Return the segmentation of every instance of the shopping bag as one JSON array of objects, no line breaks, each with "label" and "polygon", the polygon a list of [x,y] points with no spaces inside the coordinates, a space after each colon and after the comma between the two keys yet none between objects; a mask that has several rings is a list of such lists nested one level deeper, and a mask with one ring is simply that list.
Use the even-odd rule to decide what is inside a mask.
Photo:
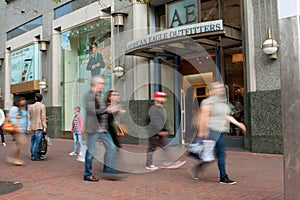
[{"label": "shopping bag", "polygon": [[201,138],[201,137],[197,135],[193,140],[191,144],[189,144],[188,149],[189,155],[190,155],[196,158],[205,162],[209,162],[214,160],[215,158],[214,152],[215,146],[215,141],[213,140],[205,140]]},{"label": "shopping bag", "polygon": [[85,146],[84,144],[82,149],[79,150],[82,152],[82,155],[79,154],[77,157],[77,161],[84,162],[85,162],[85,156],[87,148],[86,144]]},{"label": "shopping bag", "polygon": [[47,151],[47,147],[48,145],[47,140],[45,136],[47,135],[45,134],[47,133],[43,132],[43,135],[39,144],[39,155],[46,155]]}]

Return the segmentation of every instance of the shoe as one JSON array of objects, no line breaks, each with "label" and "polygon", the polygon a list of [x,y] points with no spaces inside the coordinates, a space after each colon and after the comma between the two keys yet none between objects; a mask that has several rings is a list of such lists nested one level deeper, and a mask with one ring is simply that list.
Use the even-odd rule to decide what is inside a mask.
[{"label": "shoe", "polygon": [[2,143],[3,146],[6,146],[6,143]]},{"label": "shoe", "polygon": [[77,152],[76,154],[73,150],[71,153],[68,154],[72,156],[74,155],[77,155]]},{"label": "shoe", "polygon": [[189,173],[192,179],[197,180],[199,180],[199,178],[196,173],[194,169],[192,168],[188,170]]},{"label": "shoe", "polygon": [[104,173],[102,176],[103,179],[114,181],[121,180],[127,178],[127,176],[119,174],[108,173]]},{"label": "shoe", "polygon": [[145,167],[147,170],[152,170],[153,171],[159,169],[157,166],[153,165],[149,165]]},{"label": "shoe", "polygon": [[223,184],[228,184],[232,185],[236,184],[236,181],[232,181],[234,180],[229,179],[228,175],[223,176],[225,177],[220,178],[220,183]]},{"label": "shoe", "polygon": [[21,160],[17,160],[13,162],[14,165],[19,166],[25,166],[25,162]]},{"label": "shoe", "polygon": [[47,157],[44,155],[42,155],[38,158],[41,160],[45,160]]},{"label": "shoe", "polygon": [[84,181],[88,181],[95,182],[99,181],[99,178],[97,178],[93,176],[87,176],[89,177],[84,177]]},{"label": "shoe", "polygon": [[169,163],[165,164],[167,163],[161,165],[160,168],[171,169],[176,169],[180,167],[186,163],[186,159],[185,161],[178,161],[173,163]]}]

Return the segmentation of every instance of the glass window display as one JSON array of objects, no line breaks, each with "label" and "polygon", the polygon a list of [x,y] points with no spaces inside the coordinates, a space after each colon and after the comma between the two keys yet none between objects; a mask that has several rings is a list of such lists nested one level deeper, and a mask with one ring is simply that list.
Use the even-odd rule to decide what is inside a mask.
[{"label": "glass window display", "polygon": [[103,91],[103,95],[104,99],[107,91],[111,90],[112,84],[112,71],[110,63],[111,63],[111,39],[110,41],[111,33],[111,17],[107,18],[102,18],[62,33],[62,55],[63,71],[62,75],[63,85],[63,108],[64,118],[63,129],[67,131],[71,129],[70,125],[73,114],[72,114],[74,106],[79,106],[83,108],[82,111],[83,117],[85,113],[84,104],[84,95],[89,90],[91,77],[95,75],[103,75],[105,80],[105,88]]}]

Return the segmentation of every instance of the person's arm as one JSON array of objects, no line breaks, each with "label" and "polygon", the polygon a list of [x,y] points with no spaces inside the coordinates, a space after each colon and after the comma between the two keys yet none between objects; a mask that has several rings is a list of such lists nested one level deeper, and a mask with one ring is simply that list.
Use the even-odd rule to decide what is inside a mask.
[{"label": "person's arm", "polygon": [[198,121],[198,133],[197,133],[200,137],[207,138],[209,135],[208,125],[209,123],[211,110],[211,106],[209,105],[201,105],[200,108],[199,116]]},{"label": "person's arm", "polygon": [[153,133],[151,134],[156,134],[160,132],[161,130],[165,128],[166,120],[160,112],[155,106],[151,106],[149,111],[150,123],[149,125],[153,128],[152,129]]},{"label": "person's arm", "polygon": [[246,132],[246,128],[244,124],[240,122],[238,122],[235,118],[230,115],[228,115],[226,116],[226,120],[227,120],[232,123],[239,127],[240,129],[241,127],[242,132],[245,133]]},{"label": "person's arm", "polygon": [[99,60],[98,64],[99,62],[99,67],[102,68],[106,67],[105,66],[104,60],[102,54],[99,54]]},{"label": "person's arm", "polygon": [[13,124],[17,124],[17,120],[19,113],[19,111],[17,107],[12,107],[9,112],[9,118],[11,123]]},{"label": "person's arm", "polygon": [[47,125],[46,122],[46,107],[44,104],[42,108],[42,114],[41,112],[42,118],[43,131],[46,132]]},{"label": "person's arm", "polygon": [[78,118],[78,127],[79,133],[82,133],[80,134],[84,133],[84,126],[82,117],[79,113]]},{"label": "person's arm", "polygon": [[92,62],[92,58],[90,54],[89,60],[87,64],[86,69],[87,70],[89,71],[92,70],[92,64],[93,66]]}]

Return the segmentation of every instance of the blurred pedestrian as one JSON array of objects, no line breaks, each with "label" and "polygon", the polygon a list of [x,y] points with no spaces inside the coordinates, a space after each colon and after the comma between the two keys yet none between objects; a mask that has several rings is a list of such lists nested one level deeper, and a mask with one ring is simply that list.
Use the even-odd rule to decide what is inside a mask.
[{"label": "blurred pedestrian", "polygon": [[163,105],[167,100],[166,98],[167,94],[163,92],[155,92],[153,96],[154,98],[154,104],[150,106],[149,111],[149,122],[148,126],[149,140],[146,159],[146,170],[156,170],[159,168],[153,164],[153,154],[157,147],[162,148],[165,155],[166,162],[161,165],[160,168],[173,169],[178,168],[183,165],[187,161],[180,162],[182,161],[172,162],[175,160],[171,156],[168,148],[167,147],[167,141],[168,131],[166,127],[167,119],[167,114],[165,109]]},{"label": "blurred pedestrian", "polygon": [[35,103],[29,107],[29,115],[31,135],[31,143],[30,147],[31,155],[31,160],[34,161],[44,160],[47,157],[39,154],[39,145],[42,137],[44,133],[46,133],[47,124],[46,123],[46,107],[42,102],[43,97],[41,93],[36,93],[35,96]]},{"label": "blurred pedestrian", "polygon": [[[225,91],[224,84],[220,82],[214,82],[209,85],[210,96],[201,102],[200,111],[199,121],[198,134],[201,138],[208,138],[216,141],[215,149],[218,160],[218,166],[220,174],[220,183],[225,184],[236,184],[236,181],[230,179],[227,174],[226,170],[225,159],[226,154],[225,149],[225,134],[229,132],[229,122],[233,123],[240,128],[244,132],[247,130],[244,124],[239,122],[233,117],[230,115],[231,111],[230,107],[225,96]],[[205,163],[200,163],[192,169],[190,171],[192,178],[198,179],[198,173]]]},{"label": "blurred pedestrian", "polygon": [[[111,135],[112,138],[115,145],[119,148],[121,148],[121,146],[120,142],[118,138],[118,133],[116,129],[117,129],[117,124],[115,120],[115,117],[117,117],[117,115],[126,113],[126,111],[122,108],[120,106],[120,108],[117,112],[108,114],[108,130]],[[110,90],[107,95],[107,99],[106,100],[107,106],[115,105],[119,105],[120,97],[118,93],[114,90]]]},{"label": "blurred pedestrian", "polygon": [[16,165],[25,165],[24,161],[20,159],[20,156],[21,150],[27,142],[27,139],[25,134],[28,129],[28,113],[25,108],[26,104],[26,99],[22,97],[20,97],[17,101],[11,108],[9,112],[9,118],[11,123],[16,125],[18,127],[16,131],[12,134],[14,141],[15,139],[16,146],[15,148],[13,157],[8,157],[7,160],[10,163],[12,163]]},{"label": "blurred pedestrian", "polygon": [[77,145],[79,142],[80,148],[79,155],[81,156],[83,153],[83,142],[82,135],[84,132],[84,128],[83,121],[82,117],[80,113],[80,108],[81,107],[77,106],[75,107],[74,108],[74,115],[72,119],[71,128],[71,130],[73,134],[74,145],[73,146],[73,151],[68,155],[77,155]]},{"label": "blurred pedestrian", "polygon": [[5,115],[3,110],[1,108],[0,110],[0,127],[1,141],[3,146],[6,146],[5,140],[4,133],[1,127],[5,120]]},{"label": "blurred pedestrian", "polygon": [[87,94],[85,98],[86,106],[86,132],[88,136],[87,139],[87,149],[85,157],[84,181],[98,181],[99,179],[92,175],[92,166],[93,160],[95,153],[95,148],[97,141],[101,141],[106,149],[104,156],[103,173],[103,178],[111,180],[118,180],[124,177],[120,176],[118,170],[116,169],[117,165],[117,151],[116,147],[108,130],[108,113],[113,113],[119,111],[120,107],[117,105],[111,105],[107,107],[101,96],[101,92],[104,88],[104,78],[101,76],[93,76],[91,82],[91,89]]}]

